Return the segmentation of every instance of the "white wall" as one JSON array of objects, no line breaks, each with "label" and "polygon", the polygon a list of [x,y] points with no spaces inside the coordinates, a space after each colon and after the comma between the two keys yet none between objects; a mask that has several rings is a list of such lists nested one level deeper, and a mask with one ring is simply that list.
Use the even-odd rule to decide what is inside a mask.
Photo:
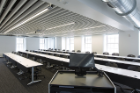
[{"label": "white wall", "polygon": [[119,32],[119,52],[121,56],[127,56],[129,54],[133,54],[137,56],[139,55],[139,32],[137,31],[132,31],[130,32]]},{"label": "white wall", "polygon": [[12,51],[16,51],[16,37],[10,36],[0,36],[0,55],[1,57],[3,53],[12,52]]},{"label": "white wall", "polygon": [[93,52],[97,52],[97,54],[102,54],[103,52],[103,42],[104,36],[102,35],[93,35],[92,38],[92,50]]},{"label": "white wall", "polygon": [[40,49],[39,44],[39,40],[40,38],[27,37],[26,40],[26,50],[35,50]]}]

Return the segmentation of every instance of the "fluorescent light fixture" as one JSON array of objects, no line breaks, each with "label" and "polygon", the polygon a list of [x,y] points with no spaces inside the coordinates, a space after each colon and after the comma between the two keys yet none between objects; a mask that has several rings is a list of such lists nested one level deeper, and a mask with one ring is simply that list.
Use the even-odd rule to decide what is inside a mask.
[{"label": "fluorescent light fixture", "polygon": [[61,25],[54,27],[46,29],[46,30],[50,30],[56,28],[62,27],[74,24],[76,23],[74,22],[70,23],[62,25]]},{"label": "fluorescent light fixture", "polygon": [[31,34],[35,33],[35,31],[33,32],[25,33],[27,34]]},{"label": "fluorescent light fixture", "polygon": [[42,11],[38,13],[26,20],[21,22],[15,26],[3,33],[5,34],[18,27],[26,23],[31,20],[44,13],[50,9],[47,9],[49,8],[45,9]]},{"label": "fluorescent light fixture", "polygon": [[106,25],[100,25],[102,26],[97,26],[91,27],[80,29],[75,30],[71,30],[71,32],[73,32],[81,30],[86,30],[94,28],[102,27]]},{"label": "fluorescent light fixture", "polygon": [[[101,27],[105,26],[106,25],[101,25],[99,26],[90,27],[86,28],[80,29],[68,31],[65,31],[65,33],[70,32],[74,32],[82,30],[88,30],[89,29]],[[60,32],[56,32],[54,33],[50,33],[49,35],[58,33]]]}]

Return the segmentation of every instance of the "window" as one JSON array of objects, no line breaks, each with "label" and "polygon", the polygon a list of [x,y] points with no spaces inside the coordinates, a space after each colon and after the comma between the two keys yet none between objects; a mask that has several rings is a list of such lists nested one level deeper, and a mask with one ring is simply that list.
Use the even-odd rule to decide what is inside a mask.
[{"label": "window", "polygon": [[65,49],[65,37],[62,37],[62,50]]},{"label": "window", "polygon": [[25,39],[23,38],[16,38],[16,43],[17,41],[16,47],[16,51],[24,51],[25,49]]},{"label": "window", "polygon": [[47,38],[47,46],[48,50],[49,48],[54,49],[55,45],[55,38]]},{"label": "window", "polygon": [[83,42],[82,49],[83,47],[82,51],[85,52],[87,51],[92,52],[92,36],[84,36],[83,38]]},{"label": "window", "polygon": [[71,50],[70,51],[74,50],[74,38],[72,37],[68,38],[67,39],[67,50]]},{"label": "window", "polygon": [[110,54],[115,53],[119,53],[119,35],[117,34],[114,34],[110,35],[105,35],[104,41],[105,39],[104,44],[104,52],[109,52]]},{"label": "window", "polygon": [[45,39],[41,38],[43,39],[40,39],[40,49],[45,49]]}]

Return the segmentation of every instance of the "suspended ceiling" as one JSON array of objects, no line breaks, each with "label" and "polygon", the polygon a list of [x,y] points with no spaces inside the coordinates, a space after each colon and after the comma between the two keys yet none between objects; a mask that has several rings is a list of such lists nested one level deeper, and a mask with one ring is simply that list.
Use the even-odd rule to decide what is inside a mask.
[{"label": "suspended ceiling", "polygon": [[[9,30],[23,21],[26,20],[30,18],[41,11],[47,8],[50,4],[40,0],[0,0],[0,34],[3,35],[15,35],[34,36],[45,37],[64,36],[69,36],[86,35],[90,35],[108,33],[119,33],[117,32],[121,31],[116,28],[104,24],[89,18],[83,16],[65,9],[61,8],[57,6],[52,6],[54,7],[45,13],[22,25],[16,28],[9,31]],[[61,26],[64,25],[68,24],[71,23],[75,23],[70,25],[65,26]]]}]

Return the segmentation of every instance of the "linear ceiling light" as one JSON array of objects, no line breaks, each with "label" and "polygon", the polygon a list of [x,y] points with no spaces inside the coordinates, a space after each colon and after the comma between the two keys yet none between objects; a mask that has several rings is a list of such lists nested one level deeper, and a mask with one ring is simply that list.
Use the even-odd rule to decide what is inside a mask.
[{"label": "linear ceiling light", "polygon": [[45,9],[42,11],[38,13],[26,20],[21,22],[15,26],[3,33],[5,33],[5,34],[18,27],[28,22],[29,21],[30,21],[40,15],[48,11],[50,9],[46,8],[48,9]]},{"label": "linear ceiling light", "polygon": [[[105,26],[106,25],[99,25],[101,26],[97,26],[85,28],[75,30],[65,31],[64,30],[65,33],[70,32],[74,32],[82,30],[86,30],[94,28],[97,28]],[[49,34],[48,35],[59,33],[61,32],[54,32]]]},{"label": "linear ceiling light", "polygon": [[54,27],[46,29],[46,30],[50,30],[56,28],[62,27],[74,24],[76,23],[74,22],[70,23],[62,25],[61,25]]}]

